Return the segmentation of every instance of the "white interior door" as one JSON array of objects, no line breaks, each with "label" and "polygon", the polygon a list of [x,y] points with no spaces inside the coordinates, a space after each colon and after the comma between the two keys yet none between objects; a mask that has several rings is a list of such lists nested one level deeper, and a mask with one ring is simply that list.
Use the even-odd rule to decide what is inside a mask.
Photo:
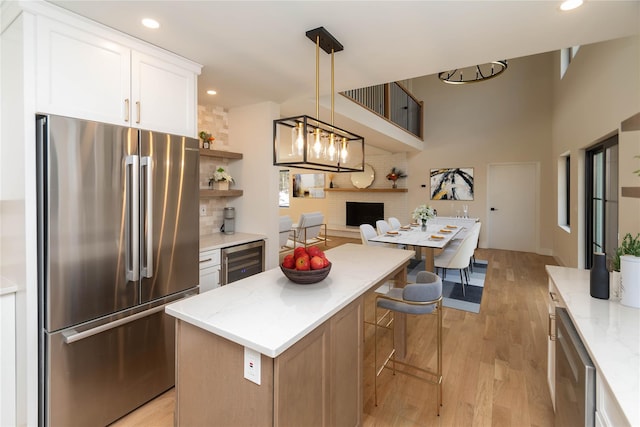
[{"label": "white interior door", "polygon": [[537,211],[538,189],[538,165],[534,163],[489,164],[488,177],[488,222],[488,244],[490,248],[529,252],[537,252]]}]

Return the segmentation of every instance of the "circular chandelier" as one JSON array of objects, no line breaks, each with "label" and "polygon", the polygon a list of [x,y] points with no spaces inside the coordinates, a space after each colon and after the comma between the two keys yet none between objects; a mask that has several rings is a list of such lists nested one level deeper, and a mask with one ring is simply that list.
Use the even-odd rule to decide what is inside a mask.
[{"label": "circular chandelier", "polygon": [[452,70],[439,73],[438,76],[443,82],[450,84],[464,84],[475,83],[493,78],[504,72],[508,66],[507,60],[499,60],[483,64],[471,66],[459,69]]}]

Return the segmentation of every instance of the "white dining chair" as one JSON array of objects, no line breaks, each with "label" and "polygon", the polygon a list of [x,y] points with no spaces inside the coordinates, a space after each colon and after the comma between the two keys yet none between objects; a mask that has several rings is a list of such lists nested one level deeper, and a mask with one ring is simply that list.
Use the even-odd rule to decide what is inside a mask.
[{"label": "white dining chair", "polygon": [[388,222],[392,229],[395,230],[400,229],[401,225],[402,226],[400,221],[395,217],[389,217],[388,220]]},{"label": "white dining chair", "polygon": [[384,234],[388,231],[392,230],[391,226],[385,220],[381,219],[376,221],[376,229],[378,234],[380,235]]}]

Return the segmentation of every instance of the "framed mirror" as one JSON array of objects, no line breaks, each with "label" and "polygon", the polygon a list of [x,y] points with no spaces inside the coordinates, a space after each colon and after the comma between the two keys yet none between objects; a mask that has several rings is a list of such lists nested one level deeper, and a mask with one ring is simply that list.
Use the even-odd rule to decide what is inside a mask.
[{"label": "framed mirror", "polygon": [[325,186],[325,173],[315,173],[313,174],[294,174],[292,183],[293,193],[293,197],[314,198],[324,198],[325,194],[324,190]]},{"label": "framed mirror", "polygon": [[289,175],[289,170],[279,170],[279,207],[290,207],[289,179],[290,173]]}]

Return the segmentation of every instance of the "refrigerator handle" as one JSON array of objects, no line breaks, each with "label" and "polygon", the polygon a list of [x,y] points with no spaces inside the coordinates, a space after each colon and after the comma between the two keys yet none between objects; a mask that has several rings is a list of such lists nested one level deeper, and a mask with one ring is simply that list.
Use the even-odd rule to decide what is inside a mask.
[{"label": "refrigerator handle", "polygon": [[106,331],[123,325],[164,310],[166,305],[161,305],[150,309],[104,324],[82,332],[78,332],[74,329],[63,332],[63,340],[65,344],[70,344]]},{"label": "refrigerator handle", "polygon": [[139,247],[140,240],[139,233],[139,199],[137,196],[137,191],[139,187],[139,158],[135,155],[126,156],[125,163],[125,202],[127,207],[125,216],[126,268],[126,277],[128,281],[139,281],[140,256]]},{"label": "refrigerator handle", "polygon": [[145,188],[144,192],[145,204],[144,210],[145,224],[145,230],[144,249],[142,252],[144,255],[142,271],[142,276],[146,278],[151,278],[153,275],[153,162],[151,156],[141,157],[141,169],[144,168],[145,172]]}]

